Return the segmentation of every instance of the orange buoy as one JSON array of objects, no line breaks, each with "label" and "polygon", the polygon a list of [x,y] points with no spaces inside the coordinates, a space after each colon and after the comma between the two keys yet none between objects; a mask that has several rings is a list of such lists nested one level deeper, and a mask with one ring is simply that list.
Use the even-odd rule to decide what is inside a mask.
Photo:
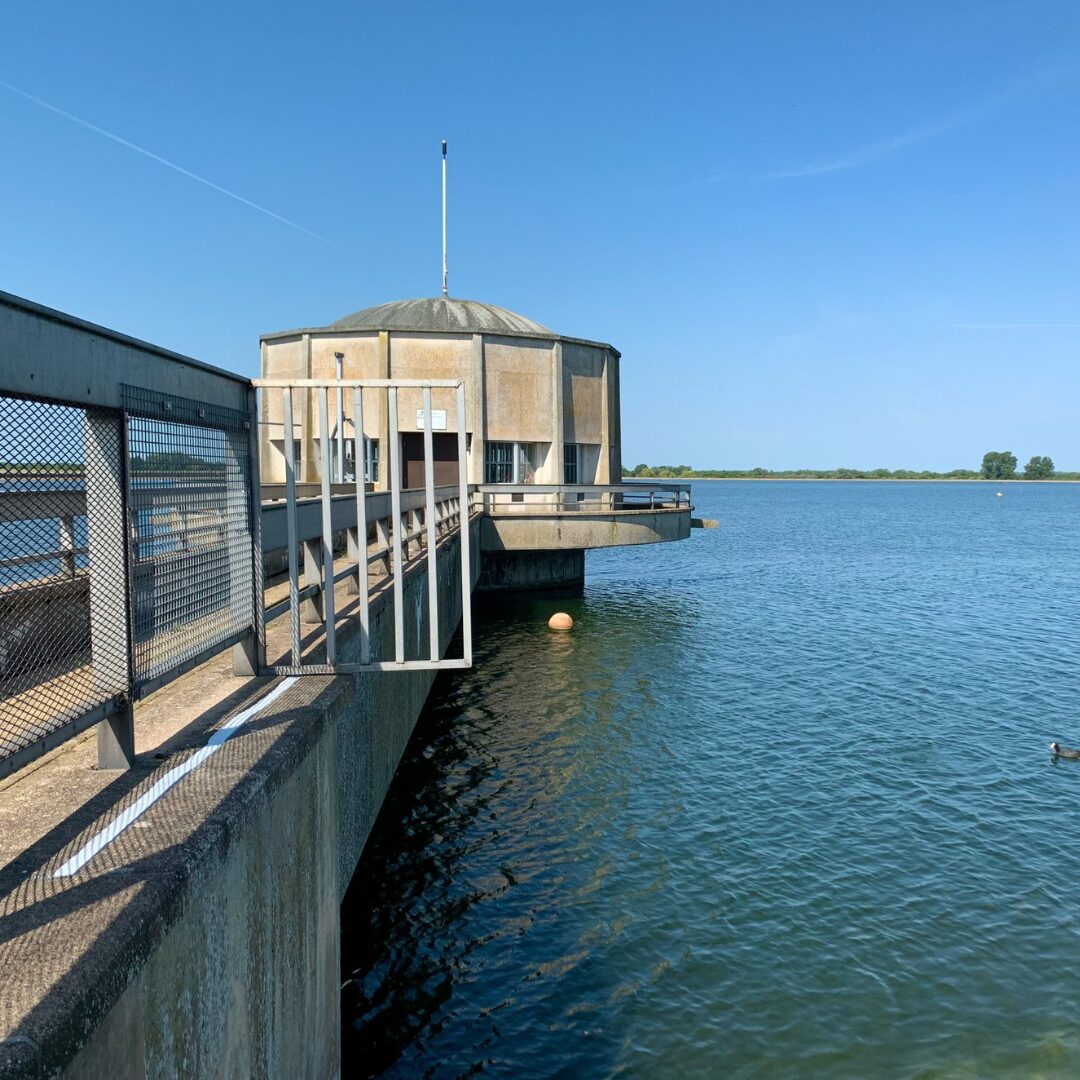
[{"label": "orange buoy", "polygon": [[548,628],[555,630],[569,630],[573,628],[574,622],[572,618],[569,614],[562,612],[558,612],[551,616],[548,622]]}]

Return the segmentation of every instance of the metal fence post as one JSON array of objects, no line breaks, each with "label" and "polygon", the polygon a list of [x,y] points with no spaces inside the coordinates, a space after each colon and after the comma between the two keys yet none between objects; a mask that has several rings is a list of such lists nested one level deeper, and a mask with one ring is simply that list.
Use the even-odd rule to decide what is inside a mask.
[{"label": "metal fence post", "polygon": [[423,388],[424,423],[425,501],[424,515],[426,530],[428,602],[429,640],[429,654],[432,661],[437,662],[441,657],[440,643],[438,601],[437,529],[434,488],[433,424],[432,419],[432,391],[430,385]]},{"label": "metal fence post", "polygon": [[249,545],[238,546],[234,538],[229,540],[231,602],[238,615],[251,617],[251,630],[248,636],[233,647],[232,657],[234,674],[240,676],[255,676],[266,664],[265,646],[263,562],[261,538],[261,495],[258,391],[253,387],[248,390],[249,418],[247,430],[241,433],[230,433],[226,435],[227,463],[230,474],[238,470],[243,458],[245,440],[249,466],[243,484],[251,536]]},{"label": "metal fence post", "polygon": [[471,594],[472,590],[471,569],[471,519],[466,461],[467,457],[466,411],[464,383],[459,383],[456,392],[456,399],[458,434],[459,534],[460,554],[461,620],[464,648],[464,659],[467,666],[472,666]]},{"label": "metal fence post", "polygon": [[88,531],[88,550],[92,679],[96,689],[123,696],[120,709],[97,726],[99,769],[127,769],[133,764],[135,753],[131,674],[129,597],[133,600],[129,586],[126,476],[128,467],[124,417],[117,413],[87,408],[85,416],[85,490]]},{"label": "metal fence post", "polygon": [[59,536],[59,548],[63,553],[61,557],[61,565],[63,577],[74,578],[76,571],[76,557],[74,553],[75,544],[74,515],[67,512],[60,517]]}]

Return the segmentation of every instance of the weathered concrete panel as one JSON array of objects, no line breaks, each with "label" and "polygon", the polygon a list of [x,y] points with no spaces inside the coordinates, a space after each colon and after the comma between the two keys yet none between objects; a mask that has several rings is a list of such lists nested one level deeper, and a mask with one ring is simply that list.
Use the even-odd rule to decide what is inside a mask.
[{"label": "weathered concrete panel", "polygon": [[558,551],[487,552],[483,556],[482,570],[477,586],[477,592],[517,591],[575,587],[583,589],[585,571],[584,550],[564,550]]},{"label": "weathered concrete panel", "polygon": [[339,1059],[339,867],[331,837],[338,819],[336,725],[329,716],[311,750],[280,784],[253,799],[255,812],[238,832],[225,858],[206,858],[193,868],[183,913],[64,1074],[73,1077],[332,1076]]},{"label": "weathered concrete panel", "polygon": [[[440,336],[394,332],[390,335],[391,369],[394,379],[455,379],[468,380],[472,374],[473,360],[473,343],[471,334]],[[399,413],[399,430],[403,432],[417,432],[417,413],[423,406],[422,391],[405,389],[398,391]],[[445,411],[447,415],[446,432],[456,432],[456,392],[452,389],[436,389],[432,391],[432,409]],[[467,430],[474,430],[472,425],[467,419]],[[465,408],[470,412],[468,401]]]},{"label": "weathered concrete panel", "polygon": [[485,337],[484,345],[486,420],[486,439],[495,441],[550,442],[554,439],[554,415],[551,370],[552,343],[546,342],[532,342],[516,339],[493,339]]},{"label": "weathered concrete panel", "polygon": [[563,362],[563,422],[565,443],[601,444],[603,421],[602,415],[603,397],[602,384],[605,350],[585,345],[565,343],[562,348]]}]

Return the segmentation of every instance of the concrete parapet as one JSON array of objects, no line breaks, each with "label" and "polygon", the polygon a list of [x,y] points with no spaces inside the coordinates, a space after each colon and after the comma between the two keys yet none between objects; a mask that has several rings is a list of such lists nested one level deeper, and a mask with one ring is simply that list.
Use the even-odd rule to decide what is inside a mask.
[{"label": "concrete parapet", "polygon": [[690,534],[691,507],[680,509],[657,509],[602,511],[491,513],[482,520],[481,541],[482,551],[549,551],[599,548],[665,542],[686,539]]}]

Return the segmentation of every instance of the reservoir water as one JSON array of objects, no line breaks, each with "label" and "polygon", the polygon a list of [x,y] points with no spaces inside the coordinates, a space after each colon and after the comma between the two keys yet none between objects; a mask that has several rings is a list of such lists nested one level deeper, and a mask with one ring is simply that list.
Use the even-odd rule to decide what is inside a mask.
[{"label": "reservoir water", "polygon": [[[590,553],[582,599],[525,598],[478,610],[475,669],[436,685],[342,909],[344,1074],[401,1077],[1023,1077],[1080,1075],[1080,763],[1051,759],[1050,740],[1080,747],[1080,485],[694,481],[697,512],[721,523],[683,543]],[[568,636],[547,631],[546,616],[563,608],[578,622]]]}]

